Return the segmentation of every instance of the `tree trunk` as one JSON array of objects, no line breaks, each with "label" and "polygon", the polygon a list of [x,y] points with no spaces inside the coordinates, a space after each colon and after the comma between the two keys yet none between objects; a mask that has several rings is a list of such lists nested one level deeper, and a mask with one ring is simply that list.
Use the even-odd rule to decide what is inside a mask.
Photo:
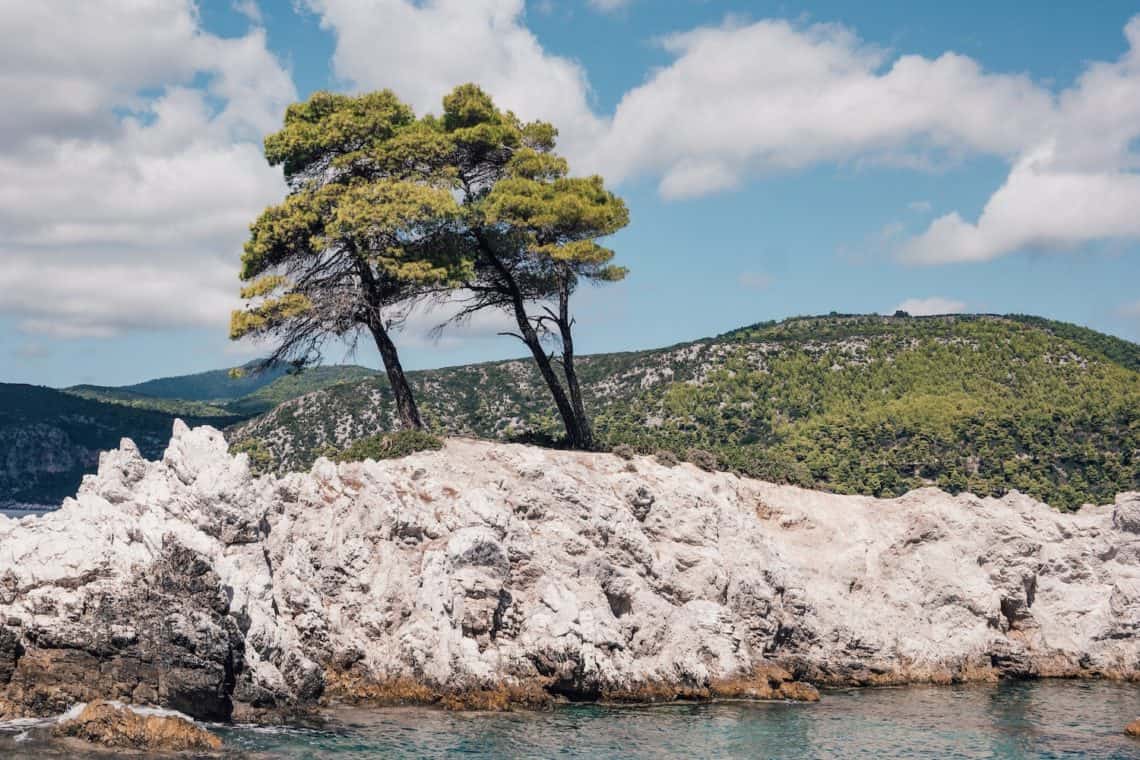
[{"label": "tree trunk", "polygon": [[563,388],[548,356],[542,346],[538,336],[525,311],[525,306],[520,302],[515,305],[516,319],[525,343],[529,348],[550,391],[563,422],[567,435],[567,443],[570,448],[579,449],[586,448],[588,443],[581,429],[572,404]]},{"label": "tree trunk", "polygon": [[364,320],[373,336],[383,362],[394,398],[401,425],[404,429],[423,429],[423,423],[411,389],[399,359],[397,349],[390,337],[383,321],[381,287],[366,260],[358,255],[356,267],[368,299],[370,310]]},{"label": "tree trunk", "polygon": [[580,436],[580,449],[594,449],[593,431],[588,417],[586,413],[574,362],[574,351],[572,335],[572,322],[569,315],[569,279],[564,275],[560,288],[558,322],[562,344],[563,367],[573,411]]},{"label": "tree trunk", "polygon": [[422,429],[424,426],[410,386],[399,359],[396,347],[378,316],[369,322],[369,327],[381,356],[393,394],[401,425],[405,429]]},{"label": "tree trunk", "polygon": [[588,432],[584,434],[579,422],[579,418],[544,349],[526,311],[525,301],[512,273],[502,262],[484,236],[476,232],[475,237],[485,258],[495,269],[502,281],[501,285],[510,298],[520,337],[530,350],[543,378],[547,385],[562,419],[567,436],[567,445],[571,448],[578,449],[589,448],[590,436]]}]

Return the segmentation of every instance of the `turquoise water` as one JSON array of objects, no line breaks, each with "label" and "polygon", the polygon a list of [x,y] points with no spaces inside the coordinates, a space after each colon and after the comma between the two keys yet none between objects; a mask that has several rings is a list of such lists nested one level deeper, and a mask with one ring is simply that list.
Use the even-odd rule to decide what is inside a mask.
[{"label": "turquoise water", "polygon": [[[1123,726],[1140,715],[1140,686],[1090,682],[1041,682],[985,687],[909,688],[826,692],[821,704],[733,703],[626,708],[570,706],[549,713],[461,714],[426,709],[338,710],[313,727],[215,728],[227,743],[226,757],[263,758],[600,758],[949,758],[1140,758],[1140,741],[1123,736]],[[14,729],[0,730],[0,758],[83,757],[72,747],[53,746],[28,731],[23,742],[14,742]]]}]

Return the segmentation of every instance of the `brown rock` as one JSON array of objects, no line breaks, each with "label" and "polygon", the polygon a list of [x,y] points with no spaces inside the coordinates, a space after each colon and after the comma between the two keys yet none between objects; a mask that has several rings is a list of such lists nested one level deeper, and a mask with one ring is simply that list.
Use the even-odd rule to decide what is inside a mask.
[{"label": "brown rock", "polygon": [[102,701],[96,701],[87,705],[77,718],[60,723],[53,731],[57,736],[72,737],[107,747],[179,752],[186,751],[216,751],[222,748],[222,740],[200,727],[179,717],[139,714],[126,707]]},{"label": "brown rock", "polygon": [[710,686],[711,695],[716,698],[729,699],[786,700],[812,702],[819,701],[820,697],[818,690],[810,684],[793,680],[792,674],[785,669],[773,664],[762,664],[751,676],[715,681]]},{"label": "brown rock", "polygon": [[1136,737],[1140,737],[1140,719],[1136,719],[1125,727],[1125,733],[1130,736]]}]

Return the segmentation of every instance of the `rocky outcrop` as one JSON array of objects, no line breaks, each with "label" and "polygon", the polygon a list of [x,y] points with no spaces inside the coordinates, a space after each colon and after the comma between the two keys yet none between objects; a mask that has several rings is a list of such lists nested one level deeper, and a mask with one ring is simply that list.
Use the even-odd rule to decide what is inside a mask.
[{"label": "rocky outcrop", "polygon": [[54,726],[53,732],[56,736],[73,738],[110,748],[170,752],[213,752],[222,749],[222,741],[205,729],[178,715],[149,713],[111,702],[98,701],[85,705],[74,718],[69,716]]},{"label": "rocky outcrop", "polygon": [[1123,494],[1112,504],[1065,515],[1020,494],[989,500],[926,489],[892,500],[819,493],[637,459],[462,440],[400,460],[336,465],[321,459],[309,474],[253,478],[244,455],[231,458],[217,430],[179,426],[161,462],[146,462],[129,441],[102,456],[99,470],[57,514],[18,521],[0,518],[0,715],[46,714],[97,697],[168,706],[196,717],[217,719],[332,700],[429,703],[485,709],[540,704],[555,698],[625,701],[726,698],[812,699],[815,684],[879,684],[1057,676],[1140,677],[1140,494]]}]

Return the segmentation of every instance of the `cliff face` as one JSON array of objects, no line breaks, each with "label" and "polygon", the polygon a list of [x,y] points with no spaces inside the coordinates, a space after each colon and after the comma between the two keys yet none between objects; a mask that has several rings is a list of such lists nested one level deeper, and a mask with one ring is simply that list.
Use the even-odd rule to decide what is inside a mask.
[{"label": "cliff face", "polygon": [[230,457],[220,432],[179,425],[161,462],[146,462],[129,441],[101,457],[99,474],[86,478],[77,498],[46,518],[0,519],[0,715],[50,713],[97,697],[160,704],[203,718],[226,718],[251,709],[309,704],[321,698],[430,701],[486,707],[562,696],[621,700],[724,696],[807,698],[813,690],[802,684],[866,684],[1052,675],[1140,678],[1140,494],[1124,494],[1113,504],[1064,515],[1016,493],[998,501],[924,490],[893,500],[831,495],[639,460],[452,439],[444,450],[388,462],[339,465],[320,460],[310,474],[254,479],[244,456]]}]

